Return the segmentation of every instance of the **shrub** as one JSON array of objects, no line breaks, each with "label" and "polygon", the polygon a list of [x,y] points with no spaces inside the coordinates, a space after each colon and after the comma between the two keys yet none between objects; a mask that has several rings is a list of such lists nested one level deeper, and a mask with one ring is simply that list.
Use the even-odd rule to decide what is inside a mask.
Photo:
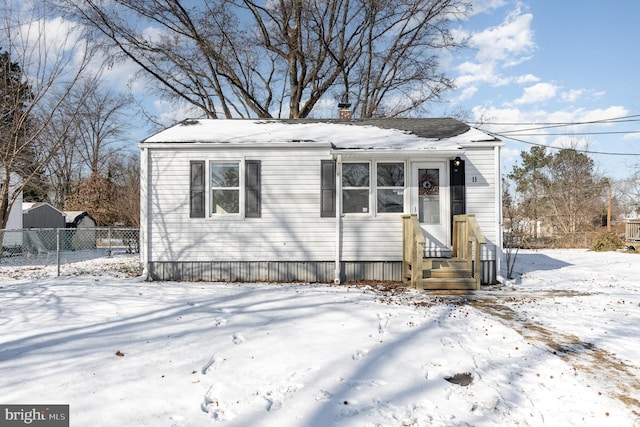
[{"label": "shrub", "polygon": [[624,247],[624,239],[620,237],[617,233],[613,232],[606,232],[599,235],[592,244],[591,250],[596,251],[613,251],[621,249]]}]

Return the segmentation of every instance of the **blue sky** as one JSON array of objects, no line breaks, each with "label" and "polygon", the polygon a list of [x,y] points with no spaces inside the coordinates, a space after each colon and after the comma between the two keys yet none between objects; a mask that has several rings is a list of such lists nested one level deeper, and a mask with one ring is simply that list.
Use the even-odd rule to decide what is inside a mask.
[{"label": "blue sky", "polygon": [[[485,122],[481,128],[499,132],[512,131],[536,126],[492,125],[488,123],[565,123],[586,122],[640,115],[640,94],[638,76],[640,69],[640,57],[638,53],[640,2],[633,0],[620,0],[613,2],[594,0],[531,1],[487,0],[475,2],[476,13],[468,20],[456,26],[457,36],[469,38],[470,48],[452,54],[447,60],[447,69],[456,80],[458,87],[447,99],[447,105],[436,108],[434,112],[446,113],[457,107],[469,112],[470,120]],[[633,155],[609,155],[591,154],[601,172],[614,178],[627,178],[640,166],[640,132],[640,121],[630,122],[560,127],[535,131],[535,135],[519,134],[516,138],[529,142],[558,147],[573,147],[590,151],[628,153]],[[506,145],[503,150],[503,170],[509,171],[522,150],[529,150],[531,145],[505,139]],[[600,132],[626,132],[605,135]],[[557,135],[543,136],[539,133],[553,133]]]}]

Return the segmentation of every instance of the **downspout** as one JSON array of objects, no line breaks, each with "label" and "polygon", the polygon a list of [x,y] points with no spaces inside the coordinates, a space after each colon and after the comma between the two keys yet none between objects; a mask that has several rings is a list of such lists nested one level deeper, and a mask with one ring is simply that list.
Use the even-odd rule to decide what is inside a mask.
[{"label": "downspout", "polygon": [[499,145],[494,147],[495,167],[495,172],[496,192],[495,200],[496,206],[496,210],[498,217],[496,235],[498,241],[496,245],[496,278],[500,278],[501,266],[501,261],[503,253],[503,222],[502,199],[502,181],[501,176],[500,149]]},{"label": "downspout", "polygon": [[150,218],[151,182],[151,163],[150,158],[151,156],[149,148],[141,148],[142,152],[140,157],[141,165],[140,169],[142,174],[140,182],[146,188],[141,188],[140,195],[141,218],[140,219],[140,246],[143,269],[142,275],[146,281],[151,281],[150,272],[151,242],[151,223]]},{"label": "downspout", "polygon": [[341,155],[336,155],[336,192],[335,196],[336,218],[335,257],[334,284],[339,285],[341,282],[341,224],[342,218],[341,214],[342,208],[341,206],[342,198],[341,168],[342,160]]}]

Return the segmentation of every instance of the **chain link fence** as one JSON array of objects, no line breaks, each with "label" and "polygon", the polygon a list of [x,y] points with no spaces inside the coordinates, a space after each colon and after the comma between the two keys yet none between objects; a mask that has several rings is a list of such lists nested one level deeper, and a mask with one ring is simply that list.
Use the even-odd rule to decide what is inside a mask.
[{"label": "chain link fence", "polygon": [[0,258],[0,266],[56,266],[58,277],[63,266],[83,261],[106,257],[139,257],[139,229],[135,228],[37,228],[39,229],[0,230],[0,236],[2,240],[2,252]]}]

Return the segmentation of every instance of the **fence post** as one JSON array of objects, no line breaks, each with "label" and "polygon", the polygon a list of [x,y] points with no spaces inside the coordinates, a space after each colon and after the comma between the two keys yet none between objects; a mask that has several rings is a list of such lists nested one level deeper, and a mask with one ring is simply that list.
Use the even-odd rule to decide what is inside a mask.
[{"label": "fence post", "polygon": [[110,226],[108,229],[108,234],[109,250],[108,255],[109,257],[113,257],[112,245],[111,238],[111,232],[112,230]]},{"label": "fence post", "polygon": [[60,275],[60,228],[56,228],[56,253],[57,273],[58,278]]}]

